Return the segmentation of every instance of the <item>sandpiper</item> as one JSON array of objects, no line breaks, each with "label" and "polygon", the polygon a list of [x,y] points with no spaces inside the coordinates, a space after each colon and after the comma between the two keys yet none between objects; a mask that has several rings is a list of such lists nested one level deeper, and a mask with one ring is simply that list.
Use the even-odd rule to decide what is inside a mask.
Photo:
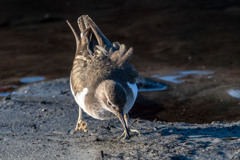
[{"label": "sandpiper", "polygon": [[134,132],[140,134],[137,130],[129,129],[128,123],[129,121],[129,117],[128,113],[132,107],[137,97],[138,89],[135,81],[138,76],[138,72],[128,63],[134,50],[131,48],[127,50],[126,46],[117,42],[110,42],[88,15],[82,15],[77,21],[80,31],[80,36],[77,33],[68,21],[67,22],[73,33],[76,40],[76,52],[70,77],[70,84],[72,93],[79,107],[79,115],[76,127],[74,133],[75,133],[79,130],[86,130],[87,124],[82,118],[82,109],[89,115],[97,119],[104,120],[114,118],[119,118],[124,128],[124,133],[119,137],[130,138],[129,132]]}]

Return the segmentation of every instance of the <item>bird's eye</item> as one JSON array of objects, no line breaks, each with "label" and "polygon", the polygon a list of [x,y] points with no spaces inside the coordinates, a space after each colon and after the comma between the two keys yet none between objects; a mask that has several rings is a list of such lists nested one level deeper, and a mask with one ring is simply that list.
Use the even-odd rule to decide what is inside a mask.
[{"label": "bird's eye", "polygon": [[110,106],[112,106],[112,103],[109,101],[107,101],[107,104]]}]

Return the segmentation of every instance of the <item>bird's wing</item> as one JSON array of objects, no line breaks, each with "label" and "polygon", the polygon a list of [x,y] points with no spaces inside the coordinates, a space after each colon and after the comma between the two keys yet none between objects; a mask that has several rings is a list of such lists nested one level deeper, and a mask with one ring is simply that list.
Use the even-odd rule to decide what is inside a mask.
[{"label": "bird's wing", "polygon": [[[109,68],[113,68],[117,70],[123,70],[125,77],[130,77],[127,79],[131,79],[131,81],[135,81],[135,77],[137,76],[137,73],[132,66],[128,64],[128,60],[129,61],[133,53],[133,49],[131,48],[127,50],[126,46],[117,42],[111,43],[101,31],[98,27],[88,15],[82,15],[77,21],[80,32],[80,34],[77,33],[68,21],[67,22],[73,33],[76,41],[76,52],[72,70],[73,79],[72,83],[78,85],[85,83],[87,77],[92,77],[88,74],[102,73],[98,75],[102,79],[111,73],[108,72]],[[80,81],[76,83],[74,80]],[[81,86],[76,88],[82,88]],[[95,71],[99,70],[99,72]],[[97,77],[96,75],[93,77]],[[87,82],[88,83],[88,79]]]}]

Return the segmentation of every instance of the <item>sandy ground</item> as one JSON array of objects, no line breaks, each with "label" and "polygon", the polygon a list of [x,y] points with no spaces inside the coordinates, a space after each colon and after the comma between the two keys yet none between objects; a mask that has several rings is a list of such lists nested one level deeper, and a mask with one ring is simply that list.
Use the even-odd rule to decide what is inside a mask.
[{"label": "sandy ground", "polygon": [[58,80],[43,82],[25,86],[13,93],[11,98],[7,98],[0,102],[0,159],[4,160],[43,159],[118,159],[187,159],[220,159],[240,159],[240,121],[234,122],[213,122],[208,124],[171,123],[156,121],[157,122],[135,119],[131,119],[131,127],[137,129],[142,133],[141,136],[133,135],[130,140],[122,140],[117,138],[122,132],[122,127],[119,121],[115,119],[108,121],[104,121],[96,120],[84,114],[84,118],[88,123],[88,132],[80,132],[74,135],[72,134],[78,115],[78,109],[69,90],[69,83],[68,79],[58,79]]}]

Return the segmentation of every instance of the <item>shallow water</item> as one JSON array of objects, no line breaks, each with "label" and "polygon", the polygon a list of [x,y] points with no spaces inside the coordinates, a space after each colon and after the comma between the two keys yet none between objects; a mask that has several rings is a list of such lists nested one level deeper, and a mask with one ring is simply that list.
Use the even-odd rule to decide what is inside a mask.
[{"label": "shallow water", "polygon": [[37,77],[26,77],[19,80],[21,83],[31,83],[39,81],[45,80],[45,77],[41,77],[39,76]]},{"label": "shallow water", "polygon": [[15,89],[19,87],[16,85],[10,85],[6,86],[0,87],[0,97],[6,97],[10,95],[12,93],[10,91]]},{"label": "shallow water", "polygon": [[203,70],[190,70],[186,71],[178,71],[178,73],[185,75],[195,74],[200,75],[211,74],[215,73],[213,71]]},{"label": "shallow water", "polygon": [[[33,83],[36,82],[45,80],[45,77],[39,76],[35,76],[37,77],[25,77],[20,79],[18,83],[23,84]],[[8,86],[4,86],[0,88],[0,97],[6,97],[10,95],[11,95],[11,91],[19,87],[16,85],[10,85]]]},{"label": "shallow water", "polygon": [[153,91],[160,91],[165,90],[167,89],[167,85],[163,83],[158,82],[154,80],[147,78],[140,78],[138,79],[137,80],[138,91],[140,92]]},{"label": "shallow water", "polygon": [[2,92],[1,94],[0,92],[0,97],[6,97],[10,95],[10,92]]},{"label": "shallow water", "polygon": [[[162,80],[169,82],[174,83],[176,84],[185,82],[184,77],[188,76],[189,75],[199,75],[199,76],[203,75],[207,75],[215,73],[213,71],[203,70],[187,70],[185,71],[177,71],[166,76],[153,75],[152,77]],[[206,77],[209,78],[211,78],[211,76]]]},{"label": "shallow water", "polygon": [[233,97],[236,98],[240,98],[240,89],[232,89],[228,91],[228,94]]},{"label": "shallow water", "polygon": [[162,80],[173,83],[182,83],[185,81],[183,80],[178,80],[178,78],[184,77],[182,75],[170,76],[165,76],[153,75],[152,77]]}]

